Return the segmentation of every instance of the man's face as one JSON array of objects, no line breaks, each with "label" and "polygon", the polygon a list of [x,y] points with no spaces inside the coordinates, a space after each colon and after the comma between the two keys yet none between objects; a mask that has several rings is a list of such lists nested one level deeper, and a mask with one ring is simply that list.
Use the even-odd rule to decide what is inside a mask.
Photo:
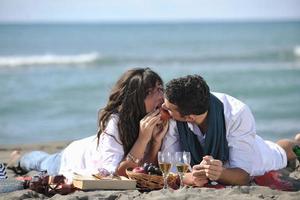
[{"label": "man's face", "polygon": [[178,108],[175,104],[170,103],[165,97],[164,99],[164,103],[162,105],[163,108],[167,110],[168,110],[169,113],[174,120],[188,122],[197,123],[199,125],[203,124],[207,116],[207,111],[204,113],[200,115],[193,115],[195,114],[187,115],[183,116],[179,113]]},{"label": "man's face", "polygon": [[167,110],[173,119],[179,121],[187,121],[189,120],[185,117],[187,116],[183,116],[179,113],[178,108],[176,105],[171,103],[170,103],[165,97],[164,102],[162,105],[163,108]]}]

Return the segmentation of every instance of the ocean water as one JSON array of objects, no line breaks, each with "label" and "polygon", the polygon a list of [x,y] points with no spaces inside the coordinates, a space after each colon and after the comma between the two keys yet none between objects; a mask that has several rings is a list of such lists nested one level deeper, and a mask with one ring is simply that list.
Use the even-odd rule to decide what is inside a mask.
[{"label": "ocean water", "polygon": [[189,74],[200,74],[206,79],[212,91],[223,92],[238,98],[250,106],[256,119],[257,133],[264,138],[275,141],[281,138],[292,138],[296,132],[300,132],[300,22],[276,22],[272,23],[199,23],[145,24],[48,24],[0,25],[0,144],[9,144],[32,143],[63,140],[73,140],[96,134],[98,110],[104,106],[107,100],[110,89],[120,75],[127,69],[134,67],[150,67],[161,75],[165,83],[173,78]]}]

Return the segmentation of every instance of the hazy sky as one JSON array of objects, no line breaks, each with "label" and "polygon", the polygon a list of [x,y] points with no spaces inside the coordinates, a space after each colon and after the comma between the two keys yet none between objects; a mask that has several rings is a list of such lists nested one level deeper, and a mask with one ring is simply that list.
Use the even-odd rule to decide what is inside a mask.
[{"label": "hazy sky", "polygon": [[161,21],[196,20],[257,20],[261,19],[265,20],[288,19],[300,19],[300,0],[0,0],[0,22],[9,22],[14,21],[29,22],[33,21],[40,22],[45,21],[58,22],[69,21],[73,22],[80,21]]}]

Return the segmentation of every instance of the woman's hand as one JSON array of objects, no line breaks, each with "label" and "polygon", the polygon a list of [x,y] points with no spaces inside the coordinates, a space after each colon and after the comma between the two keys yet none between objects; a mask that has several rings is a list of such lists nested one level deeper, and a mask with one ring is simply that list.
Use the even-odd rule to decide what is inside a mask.
[{"label": "woman's hand", "polygon": [[158,143],[160,144],[165,136],[168,130],[169,126],[169,120],[165,121],[161,121],[163,122],[161,124],[157,124],[154,129],[153,131],[152,138],[152,139],[154,143]]},{"label": "woman's hand", "polygon": [[149,113],[140,121],[140,125],[139,138],[148,143],[151,139],[153,134],[153,132],[158,123],[161,121],[159,111],[158,109],[154,111]]}]

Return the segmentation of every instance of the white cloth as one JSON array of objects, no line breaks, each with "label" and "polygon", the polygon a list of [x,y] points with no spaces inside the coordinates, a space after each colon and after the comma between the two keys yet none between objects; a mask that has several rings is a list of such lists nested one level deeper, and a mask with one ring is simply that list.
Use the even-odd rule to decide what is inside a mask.
[{"label": "white cloth", "polygon": [[98,172],[98,169],[103,168],[110,172],[114,172],[124,156],[124,152],[123,147],[119,138],[119,133],[117,125],[119,119],[117,115],[112,115],[109,121],[105,130],[101,135],[99,141],[99,145],[97,149],[97,135],[92,136],[79,140],[73,142],[64,149],[62,153],[61,162],[59,173],[64,175],[70,179],[74,173],[85,175],[90,175]]},{"label": "white cloth", "polygon": [[[269,141],[265,141],[260,137],[256,133],[255,120],[248,106],[242,102],[226,94],[220,93],[212,93],[224,104],[224,111],[226,131],[226,136],[229,148],[229,161],[223,165],[227,168],[240,168],[244,170],[252,176],[263,175],[266,171],[275,170],[285,167],[287,163],[287,157],[285,151],[277,144]],[[161,150],[164,151],[168,151],[172,152],[181,151],[179,140],[179,134],[175,121],[171,120],[168,132],[163,142]],[[188,123],[189,128],[197,135],[199,141],[203,144],[204,140],[203,135],[196,124]]]}]

